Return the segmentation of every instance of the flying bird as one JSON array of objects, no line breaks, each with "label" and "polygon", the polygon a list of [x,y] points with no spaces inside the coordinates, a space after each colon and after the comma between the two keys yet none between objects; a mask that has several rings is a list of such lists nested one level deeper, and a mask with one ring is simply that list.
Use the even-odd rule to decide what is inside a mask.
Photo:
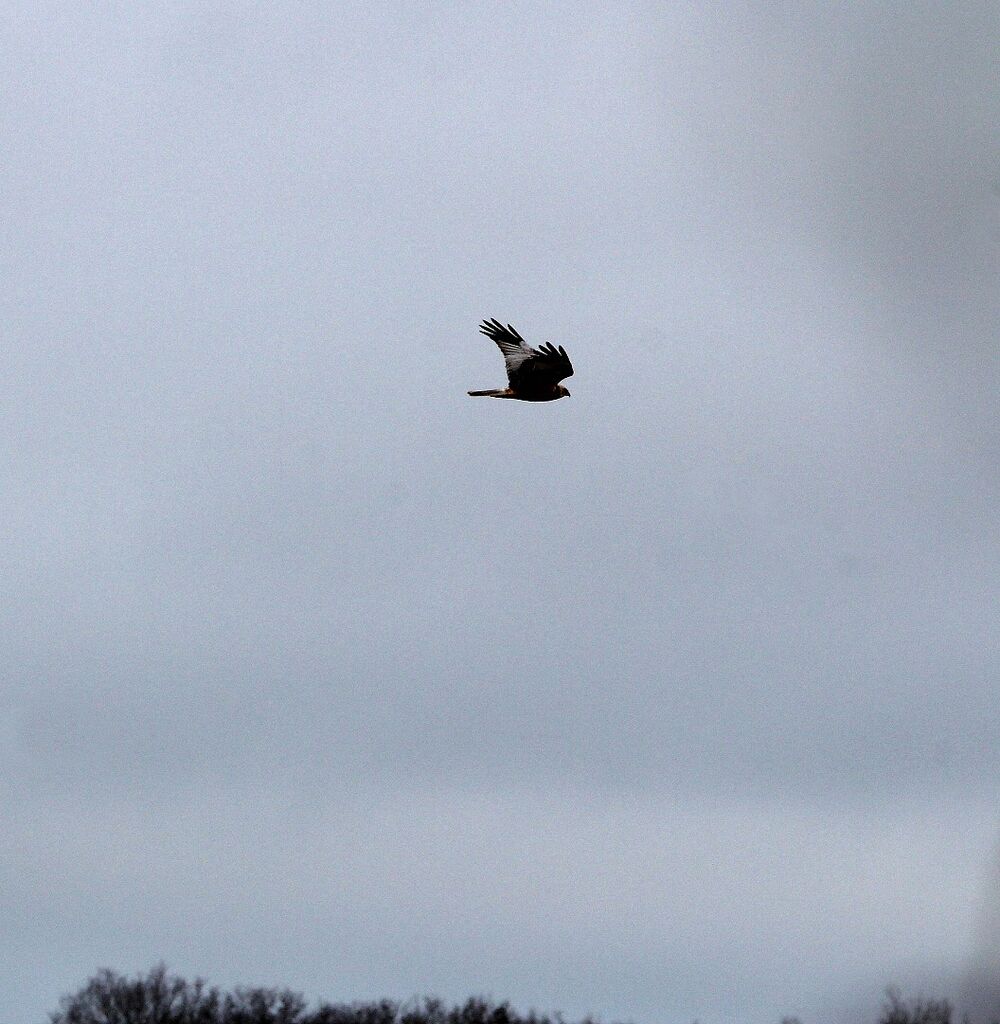
[{"label": "flying bird", "polygon": [[511,325],[504,326],[494,318],[481,324],[479,330],[495,341],[504,356],[509,382],[508,388],[467,392],[472,396],[518,399],[523,401],[544,402],[570,396],[570,391],[558,382],[573,375],[573,367],[563,347],[544,343],[539,350],[531,348]]}]

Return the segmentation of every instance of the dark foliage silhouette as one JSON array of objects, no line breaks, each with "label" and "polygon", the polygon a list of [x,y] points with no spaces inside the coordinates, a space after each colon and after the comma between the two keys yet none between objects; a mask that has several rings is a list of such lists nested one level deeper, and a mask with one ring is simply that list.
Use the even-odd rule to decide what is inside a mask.
[{"label": "dark foliage silhouette", "polygon": [[[198,978],[193,983],[171,973],[161,963],[146,974],[130,978],[102,969],[75,993],[62,998],[59,1010],[50,1014],[50,1024],[567,1024],[560,1015],[520,1014],[507,1004],[476,997],[451,1007],[434,997],[405,1003],[388,1001],[333,1004],[323,1002],[311,1009],[301,995],[286,989],[240,988],[225,993]],[[906,1001],[897,989],[889,988],[877,1024],[953,1024],[953,1008],[948,1001],[922,998]],[[800,1024],[797,1018],[785,1018],[781,1024]],[[589,1017],[579,1024],[596,1024]],[[994,1015],[991,1024],[999,1024]]]},{"label": "dark foliage silhouette", "polygon": [[[472,997],[463,1004],[449,1007],[436,998],[407,1003],[389,1001],[343,1004],[321,1003],[311,1010],[301,995],[287,990],[264,988],[238,988],[232,992],[223,992],[199,979],[192,982],[168,973],[162,964],[145,974],[129,979],[110,970],[101,970],[78,991],[62,998],[59,1010],[49,1015],[51,1024],[565,1024],[559,1016],[520,1014],[505,1004]],[[595,1024],[588,1019],[580,1024]]]},{"label": "dark foliage silhouette", "polygon": [[951,1024],[953,1011],[951,1004],[946,1000],[941,1000],[918,998],[908,1002],[903,999],[898,989],[891,988],[886,991],[886,997],[878,1024]]}]

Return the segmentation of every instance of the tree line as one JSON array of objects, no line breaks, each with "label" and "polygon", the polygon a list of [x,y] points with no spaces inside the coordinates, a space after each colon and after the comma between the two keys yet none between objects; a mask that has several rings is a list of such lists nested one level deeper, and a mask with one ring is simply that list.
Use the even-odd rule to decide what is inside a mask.
[{"label": "tree line", "polygon": [[[432,997],[403,1003],[389,1000],[332,1004],[323,1001],[311,1008],[302,995],[287,989],[252,987],[223,991],[199,978],[191,981],[170,973],[162,963],[148,972],[130,978],[107,969],[99,971],[76,992],[63,997],[57,1010],[49,1014],[50,1024],[567,1024],[560,1015],[520,1014],[507,1003],[474,997],[452,1006]],[[905,1000],[897,990],[889,989],[877,1024],[952,1024],[953,1008],[947,1000],[923,999]],[[781,1024],[801,1024],[796,1018],[785,1018]],[[588,1018],[579,1024],[597,1024]]]},{"label": "tree line", "polygon": [[[99,971],[76,992],[61,998],[59,1009],[49,1015],[51,1024],[568,1024],[558,1015],[520,1014],[507,1003],[472,997],[460,1004],[449,1006],[434,997],[405,1003],[388,1000],[334,1004],[323,1001],[311,1008],[301,994],[285,989],[254,987],[223,991],[199,978],[191,981],[170,973],[162,963],[147,973],[130,978],[107,969]],[[589,1019],[580,1024],[597,1024]]]}]

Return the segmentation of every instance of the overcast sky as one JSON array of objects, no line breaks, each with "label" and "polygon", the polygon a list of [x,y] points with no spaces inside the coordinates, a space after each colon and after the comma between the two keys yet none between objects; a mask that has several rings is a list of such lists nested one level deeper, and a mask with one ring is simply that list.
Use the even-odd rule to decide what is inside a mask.
[{"label": "overcast sky", "polygon": [[[101,965],[132,973],[157,963],[222,984],[284,984],[330,1000],[488,993],[519,1006],[652,1023],[862,1019],[891,981],[943,992],[1000,933],[989,870],[998,824],[998,389],[1000,150],[996,4],[182,3],[147,5],[29,3],[0,8],[2,427],[0,1018],[35,1022]],[[576,366],[571,398],[548,406],[469,399],[465,391],[504,383],[500,353],[475,329],[482,316],[513,322],[530,342],[564,344]]]}]

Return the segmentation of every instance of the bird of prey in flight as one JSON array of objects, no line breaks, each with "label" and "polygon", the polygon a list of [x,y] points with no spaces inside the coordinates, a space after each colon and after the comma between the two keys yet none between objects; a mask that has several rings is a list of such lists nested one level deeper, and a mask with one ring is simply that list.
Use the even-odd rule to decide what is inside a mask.
[{"label": "bird of prey in flight", "polygon": [[537,402],[550,401],[570,396],[570,391],[558,382],[573,375],[573,367],[563,347],[555,347],[549,343],[542,345],[540,349],[532,349],[511,325],[504,326],[495,319],[481,323],[480,331],[494,340],[504,356],[509,382],[508,388],[467,392],[472,396],[481,396]]}]

